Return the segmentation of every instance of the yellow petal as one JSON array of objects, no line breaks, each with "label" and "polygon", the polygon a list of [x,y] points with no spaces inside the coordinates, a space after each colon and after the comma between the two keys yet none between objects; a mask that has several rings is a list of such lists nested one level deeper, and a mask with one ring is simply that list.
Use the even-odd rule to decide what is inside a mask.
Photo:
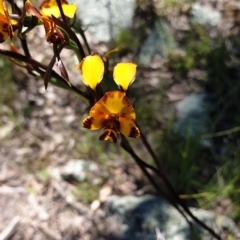
[{"label": "yellow petal", "polygon": [[120,116],[122,115],[124,116],[128,116],[135,120],[136,116],[134,110],[125,93],[121,91],[109,91],[111,92],[106,92],[105,94],[98,102],[101,106],[101,108],[105,110],[105,112],[116,114]]},{"label": "yellow petal", "polygon": [[124,135],[128,137],[131,137],[136,138],[140,137],[140,132],[135,123],[132,119],[122,118],[120,118],[120,132]]},{"label": "yellow petal", "polygon": [[104,129],[103,133],[100,135],[99,140],[103,141],[110,140],[112,142],[116,143],[117,141],[117,132],[115,130],[107,128],[108,129]]},{"label": "yellow petal", "polygon": [[5,13],[3,5],[3,0],[0,0],[0,13],[3,15],[5,15]]},{"label": "yellow petal", "polygon": [[64,4],[62,5],[63,11],[65,15],[66,16],[70,18],[74,18],[75,14],[77,10],[77,6],[73,4]]},{"label": "yellow petal", "polygon": [[113,76],[114,80],[119,87],[125,91],[126,91],[131,84],[132,84],[135,79],[136,75],[136,71],[137,65],[129,62],[130,63],[118,63],[114,68]]},{"label": "yellow petal", "polygon": [[101,57],[97,54],[95,55],[90,55],[83,59],[79,66],[80,69],[82,73],[82,80],[84,84],[88,86],[92,89],[95,90],[96,86],[100,83],[103,77],[104,71],[104,63]]},{"label": "yellow petal", "polygon": [[7,10],[8,11],[7,7],[7,3],[6,0],[0,0],[0,12],[2,15],[6,15]]},{"label": "yellow petal", "polygon": [[[53,15],[54,16],[57,18],[61,16],[60,11],[57,5],[55,6],[47,7],[47,8],[45,7],[40,10],[40,13],[45,16],[49,16],[49,17]],[[66,16],[70,18],[73,18],[76,12],[77,8],[77,6],[73,4],[69,5],[70,4],[63,4],[62,7],[65,17]]]}]

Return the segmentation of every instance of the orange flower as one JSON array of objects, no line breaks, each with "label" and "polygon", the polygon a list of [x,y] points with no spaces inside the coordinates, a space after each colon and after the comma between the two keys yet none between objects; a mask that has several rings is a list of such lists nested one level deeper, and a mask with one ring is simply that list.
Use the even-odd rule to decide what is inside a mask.
[{"label": "orange flower", "polygon": [[47,40],[48,42],[53,43],[59,42],[60,43],[64,43],[65,39],[63,34],[52,19],[51,17],[41,15],[38,11],[32,4],[29,0],[27,0],[25,3],[25,7],[27,12],[31,15],[37,17],[43,24],[45,29]]},{"label": "orange flower", "polygon": [[13,32],[11,20],[7,9],[6,1],[4,0],[0,0],[0,43],[4,42],[10,35],[11,40],[13,37]]},{"label": "orange flower", "polygon": [[86,128],[93,130],[104,128],[103,132],[100,136],[99,140],[109,140],[115,143],[117,142],[117,137],[119,132],[126,136],[136,138],[140,137],[140,132],[135,123],[136,115],[134,109],[130,103],[125,93],[121,91],[111,91],[106,93],[91,109],[89,116],[83,120],[82,126]]}]

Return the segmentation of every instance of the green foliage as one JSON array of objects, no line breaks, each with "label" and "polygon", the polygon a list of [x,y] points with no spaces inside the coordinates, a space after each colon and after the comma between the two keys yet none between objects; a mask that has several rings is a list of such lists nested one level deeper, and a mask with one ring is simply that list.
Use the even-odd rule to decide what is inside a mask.
[{"label": "green foliage", "polygon": [[98,191],[100,187],[101,186],[96,185],[92,185],[94,184],[90,181],[85,181],[80,183],[79,183],[73,191],[73,193],[76,197],[76,198],[84,203],[89,204],[94,200],[98,198]]},{"label": "green foliage", "polygon": [[45,168],[41,169],[37,174],[37,177],[43,182],[47,182],[48,181],[50,177],[49,173],[46,168],[44,169]]},{"label": "green foliage", "polygon": [[[163,160],[164,165],[163,167],[166,173],[174,187],[178,193],[191,193],[193,189],[199,188],[199,183],[196,178],[198,170],[198,159],[201,153],[201,148],[199,143],[198,138],[190,137],[187,133],[184,139],[176,135],[172,130],[173,123],[170,123],[168,128],[162,131],[161,140],[161,148],[158,148],[157,151],[159,158]],[[155,137],[159,139],[159,135]]]},{"label": "green foliage", "polygon": [[170,67],[176,75],[183,75],[187,73],[192,67],[193,69],[194,63],[195,65],[194,58],[194,54],[190,52],[189,53],[185,52],[180,52],[182,53],[170,53],[169,56],[169,63],[168,63]]},{"label": "green foliage", "polygon": [[109,142],[103,141],[99,141],[99,131],[103,131],[101,130],[96,131],[92,132],[89,132],[88,130],[82,129],[83,133],[81,137],[79,139],[79,136],[74,136],[78,141],[76,147],[71,151],[71,155],[74,159],[79,157],[79,155],[84,159],[90,159],[94,161],[103,165],[108,163],[111,161],[115,162],[114,161],[119,159],[120,155],[122,159],[126,159],[128,158],[128,154],[116,144],[112,144]]},{"label": "green foliage", "polygon": [[[140,99],[137,101],[136,108],[136,113],[138,117],[138,121],[145,125],[145,128],[149,130],[155,127],[156,127],[157,123],[156,118],[156,112],[154,109],[154,105],[157,109],[161,109],[161,103],[159,100],[158,102],[156,98],[148,99]],[[150,108],[147,106],[151,105],[152,107]]]},{"label": "green foliage", "polygon": [[35,172],[43,176],[46,170],[46,169],[49,165],[51,161],[51,157],[50,155],[46,155],[40,159],[36,159],[31,157],[31,156],[26,157],[26,160],[25,169],[27,169],[27,171],[33,173]]},{"label": "green foliage", "polygon": [[182,11],[180,10],[185,7],[185,9],[189,7],[191,3],[193,3],[196,1],[194,0],[180,0],[182,1],[176,0],[164,0],[160,1],[157,1],[156,7],[157,5],[157,12],[161,15],[163,15],[169,17],[169,15],[174,13]]},{"label": "green foliage", "polygon": [[[178,136],[174,131],[174,121],[170,119],[168,124],[163,125],[163,129],[154,130],[153,137],[153,144],[160,160],[162,160],[164,169],[167,175],[177,192],[181,194],[181,198],[196,200],[200,207],[207,208],[213,208],[219,198],[224,199],[231,199],[234,210],[231,215],[236,221],[240,221],[240,210],[238,206],[240,205],[240,188],[240,180],[239,176],[240,168],[240,149],[239,140],[240,136],[239,132],[240,112],[239,102],[240,84],[240,78],[237,64],[230,63],[230,54],[224,42],[218,41],[213,49],[206,47],[201,48],[196,52],[200,55],[204,56],[204,61],[200,61],[201,65],[196,65],[197,68],[206,64],[206,74],[207,78],[204,85],[203,85],[212,98],[211,103],[210,112],[211,124],[208,126],[207,137],[211,139],[212,145],[207,149],[201,145],[201,140],[202,136],[189,136],[188,130],[183,137]],[[191,69],[195,66],[193,62],[193,56],[197,58],[197,54],[195,56],[189,52],[189,54],[182,57],[183,61],[179,63],[179,58],[176,62],[176,70]],[[211,134],[209,133],[219,132],[219,134]],[[187,56],[190,59],[188,64]]]},{"label": "green foliage", "polygon": [[11,106],[12,102],[14,99],[16,91],[16,87],[13,81],[12,80],[13,76],[12,75],[12,66],[9,60],[4,57],[0,55],[0,71],[1,79],[0,98],[0,106],[4,104],[10,106]]},{"label": "green foliage", "polygon": [[189,52],[192,50],[196,56],[200,57],[202,56],[204,57],[210,52],[211,48],[211,39],[209,35],[209,33],[205,28],[204,26],[197,24],[192,24],[191,29],[191,30],[186,36],[186,42],[188,43],[187,47],[189,47]]},{"label": "green foliage", "polygon": [[133,35],[131,30],[129,29],[122,29],[119,33],[117,37],[116,38],[116,45],[122,50],[128,51],[132,51],[136,50],[136,49],[138,45],[138,38]]},{"label": "green foliage", "polygon": [[[240,205],[240,178],[239,174],[240,170],[240,161],[239,163],[240,155],[240,146],[235,146],[231,143],[226,145],[227,149],[226,153],[223,155],[222,160],[223,162],[216,173],[212,177],[207,184],[202,186],[202,192],[204,193],[200,198],[196,198],[200,206],[206,208],[211,208],[217,198],[226,199],[231,199],[233,206],[234,211],[232,211],[232,217],[239,222],[240,218],[240,210],[238,206]],[[234,158],[232,158],[232,154],[234,154]]]},{"label": "green foliage", "polygon": [[211,38],[210,38],[208,33],[204,27],[200,25],[196,24],[192,24],[191,29],[185,36],[183,40],[182,39],[184,50],[180,52],[173,52],[169,54],[168,62],[169,66],[177,76],[181,76],[186,74],[187,72],[193,68],[199,67],[202,68],[206,66],[207,60],[206,62],[207,57],[211,50]]}]

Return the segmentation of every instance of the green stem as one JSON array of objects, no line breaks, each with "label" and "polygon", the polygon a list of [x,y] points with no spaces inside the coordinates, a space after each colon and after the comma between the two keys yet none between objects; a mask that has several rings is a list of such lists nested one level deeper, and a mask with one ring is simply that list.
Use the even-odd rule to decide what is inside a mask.
[{"label": "green stem", "polygon": [[205,134],[204,133],[201,137],[202,139],[209,138],[220,137],[226,135],[227,135],[240,131],[240,126],[239,126],[229,129],[213,133]]}]

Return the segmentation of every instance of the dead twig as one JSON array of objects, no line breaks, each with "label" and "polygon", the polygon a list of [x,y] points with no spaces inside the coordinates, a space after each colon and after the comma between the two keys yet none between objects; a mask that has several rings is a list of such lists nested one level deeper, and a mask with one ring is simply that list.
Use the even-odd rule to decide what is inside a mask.
[{"label": "dead twig", "polygon": [[20,217],[19,216],[15,216],[17,217],[14,217],[10,223],[8,225],[0,234],[0,240],[6,240],[10,239],[10,238],[15,232],[18,225],[20,221]]}]

